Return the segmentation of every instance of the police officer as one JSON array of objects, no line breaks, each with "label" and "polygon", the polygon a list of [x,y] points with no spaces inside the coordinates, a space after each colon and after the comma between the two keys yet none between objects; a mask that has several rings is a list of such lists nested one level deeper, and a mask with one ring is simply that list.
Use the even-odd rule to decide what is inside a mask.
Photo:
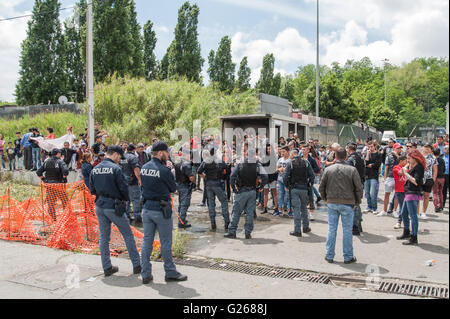
[{"label": "police officer", "polygon": [[141,213],[142,209],[141,202],[141,186],[140,169],[139,158],[135,153],[136,147],[132,144],[127,145],[127,153],[124,154],[125,161],[122,168],[124,174],[128,184],[128,190],[130,201],[127,202],[127,212],[128,216],[131,216],[131,202],[133,206],[133,213],[135,225],[142,226],[142,220]]},{"label": "police officer", "polygon": [[[293,208],[294,216],[294,231],[289,234],[298,237],[302,237],[302,225],[303,227],[303,233],[310,233],[307,205],[309,200],[308,189],[313,182],[315,177],[314,172],[310,163],[307,159],[300,157],[298,149],[292,149],[291,153],[293,157],[291,161],[287,164],[283,181],[286,186],[290,189],[291,199],[291,204]],[[302,152],[309,152],[309,147],[305,146]]]},{"label": "police officer", "polygon": [[[365,164],[364,160],[361,156],[357,151],[357,144],[353,143],[349,143],[347,146],[347,154],[349,154],[346,163],[356,168],[358,172],[361,179],[363,186],[365,182]],[[353,235],[359,236],[362,231],[362,213],[360,205],[356,205],[354,209]]]},{"label": "police officer", "polygon": [[117,145],[113,145],[107,148],[106,158],[92,170],[90,177],[90,190],[92,194],[96,196],[96,212],[99,224],[100,236],[99,240],[102,264],[105,276],[109,276],[118,271],[118,267],[111,264],[109,244],[110,240],[111,227],[111,223],[115,224],[121,233],[124,239],[133,267],[133,273],[138,275],[141,271],[140,260],[133,233],[130,226],[129,221],[125,215],[126,210],[126,206],[125,202],[129,200],[128,190],[128,186],[124,176],[122,170],[118,164],[124,155],[122,148]]},{"label": "police officer", "polygon": [[228,168],[221,158],[214,157],[216,149],[212,148],[209,153],[210,156],[205,157],[198,170],[198,174],[202,174],[205,179],[205,185],[207,193],[209,214],[211,223],[211,230],[216,231],[217,227],[215,218],[216,214],[215,209],[215,197],[217,196],[220,202],[225,225],[225,232],[228,232],[228,228],[230,223],[230,219],[228,207],[228,200],[223,185],[223,177],[226,173]]},{"label": "police officer", "polygon": [[182,151],[181,158],[178,158],[174,166],[175,170],[175,178],[178,192],[179,196],[179,208],[178,210],[181,221],[178,222],[178,228],[183,229],[191,227],[191,224],[188,223],[186,219],[187,217],[187,212],[191,202],[192,191],[195,187],[195,177],[193,173],[193,170],[190,159],[190,152],[185,147]]},{"label": "police officer", "polygon": [[187,276],[180,274],[177,270],[172,258],[172,232],[173,226],[172,217],[171,200],[170,195],[176,191],[176,183],[170,169],[165,166],[169,158],[169,149],[167,145],[164,141],[158,141],[152,145],[152,160],[144,165],[141,170],[141,174],[144,202],[143,214],[144,238],[141,249],[142,275],[143,284],[148,284],[153,280],[152,271],[152,266],[150,261],[155,233],[157,229],[161,243],[161,252],[164,263],[165,277],[165,281],[183,281],[187,280]]},{"label": "police officer", "polygon": [[52,150],[51,155],[37,171],[36,173],[39,178],[45,183],[46,195],[46,200],[48,204],[49,213],[53,220],[56,221],[56,216],[55,205],[58,198],[61,200],[64,210],[68,203],[68,197],[64,186],[55,184],[64,184],[69,173],[67,166],[61,158],[61,151],[56,148]]},{"label": "police officer", "polygon": [[[267,184],[268,178],[261,164],[257,163],[255,151],[253,147],[250,151],[247,142],[244,146],[244,158],[242,162],[237,165],[230,176],[231,186],[233,190],[236,194],[232,212],[232,220],[229,228],[229,232],[223,236],[229,238],[236,238],[236,232],[241,214],[245,209],[246,217],[245,227],[245,238],[250,240],[253,227],[254,213],[256,209],[256,191],[262,191],[265,184]],[[258,186],[258,179],[261,179]]]}]

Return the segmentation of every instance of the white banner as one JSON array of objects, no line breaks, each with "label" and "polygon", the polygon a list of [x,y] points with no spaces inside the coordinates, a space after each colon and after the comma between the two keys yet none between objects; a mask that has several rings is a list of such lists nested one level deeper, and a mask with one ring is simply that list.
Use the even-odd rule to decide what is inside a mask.
[{"label": "white banner", "polygon": [[44,137],[39,137],[35,138],[31,137],[28,139],[37,141],[40,148],[48,152],[50,152],[55,148],[61,149],[65,146],[64,145],[65,142],[69,142],[69,147],[73,147],[73,141],[75,138],[75,136],[71,134],[68,134],[56,139],[49,139],[49,140],[42,138]]}]

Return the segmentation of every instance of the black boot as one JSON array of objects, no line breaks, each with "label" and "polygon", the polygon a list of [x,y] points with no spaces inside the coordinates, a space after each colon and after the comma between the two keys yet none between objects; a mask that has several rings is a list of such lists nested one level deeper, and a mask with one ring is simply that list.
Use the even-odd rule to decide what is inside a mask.
[{"label": "black boot", "polygon": [[410,232],[410,230],[408,230],[404,229],[402,236],[397,237],[397,240],[409,239],[411,237]]},{"label": "black boot", "polygon": [[187,221],[183,221],[183,223],[178,222],[180,223],[178,223],[178,228],[181,229],[186,229],[192,227],[191,224],[190,225]]},{"label": "black boot", "polygon": [[211,231],[216,231],[217,228],[215,220],[211,220]]},{"label": "black boot", "polygon": [[363,231],[362,227],[362,223],[360,221],[358,227],[360,233],[364,232]]},{"label": "black boot", "polygon": [[358,236],[360,235],[360,231],[358,226],[354,225],[352,231],[352,232],[354,236]]},{"label": "black boot", "polygon": [[418,245],[417,235],[411,235],[408,241],[404,242],[403,241],[403,245]]},{"label": "black boot", "polygon": [[225,225],[225,231],[227,234],[228,231],[230,222],[226,222]]}]

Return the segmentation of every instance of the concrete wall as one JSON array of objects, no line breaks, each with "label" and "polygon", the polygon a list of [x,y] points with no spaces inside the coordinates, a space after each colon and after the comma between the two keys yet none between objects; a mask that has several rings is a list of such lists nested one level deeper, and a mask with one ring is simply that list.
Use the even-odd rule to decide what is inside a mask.
[{"label": "concrete wall", "polygon": [[278,97],[262,93],[260,95],[260,112],[266,114],[271,113],[291,117],[292,108],[289,102],[289,100]]},{"label": "concrete wall", "polygon": [[68,104],[62,105],[53,104],[49,105],[43,105],[21,106],[8,106],[0,107],[0,118],[7,119],[11,119],[18,118],[22,117],[26,115],[33,116],[37,114],[43,113],[64,112],[71,112],[77,114],[82,113],[84,110],[82,104]]},{"label": "concrete wall", "polygon": [[[20,182],[37,186],[39,186],[41,182],[40,178],[36,175],[36,172],[26,171],[25,170],[21,171],[14,171],[12,172],[4,170],[0,172],[0,177],[2,177],[6,175],[11,176],[12,179],[16,181]],[[76,182],[74,181],[78,181],[82,178],[78,178],[78,173],[70,170],[69,174],[68,179],[67,177],[69,183]]]}]

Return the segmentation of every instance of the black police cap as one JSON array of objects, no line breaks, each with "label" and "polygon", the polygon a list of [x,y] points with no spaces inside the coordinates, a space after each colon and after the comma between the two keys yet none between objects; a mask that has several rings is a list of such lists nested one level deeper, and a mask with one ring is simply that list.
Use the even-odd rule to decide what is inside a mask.
[{"label": "black police cap", "polygon": [[152,152],[163,151],[168,151],[169,149],[168,145],[163,141],[156,141],[152,146]]},{"label": "black police cap", "polygon": [[61,153],[61,150],[57,148],[55,148],[51,151],[51,155],[54,156]]},{"label": "black police cap", "polygon": [[112,145],[108,147],[107,152],[110,153],[119,153],[122,157],[124,154],[123,149],[118,145]]}]

